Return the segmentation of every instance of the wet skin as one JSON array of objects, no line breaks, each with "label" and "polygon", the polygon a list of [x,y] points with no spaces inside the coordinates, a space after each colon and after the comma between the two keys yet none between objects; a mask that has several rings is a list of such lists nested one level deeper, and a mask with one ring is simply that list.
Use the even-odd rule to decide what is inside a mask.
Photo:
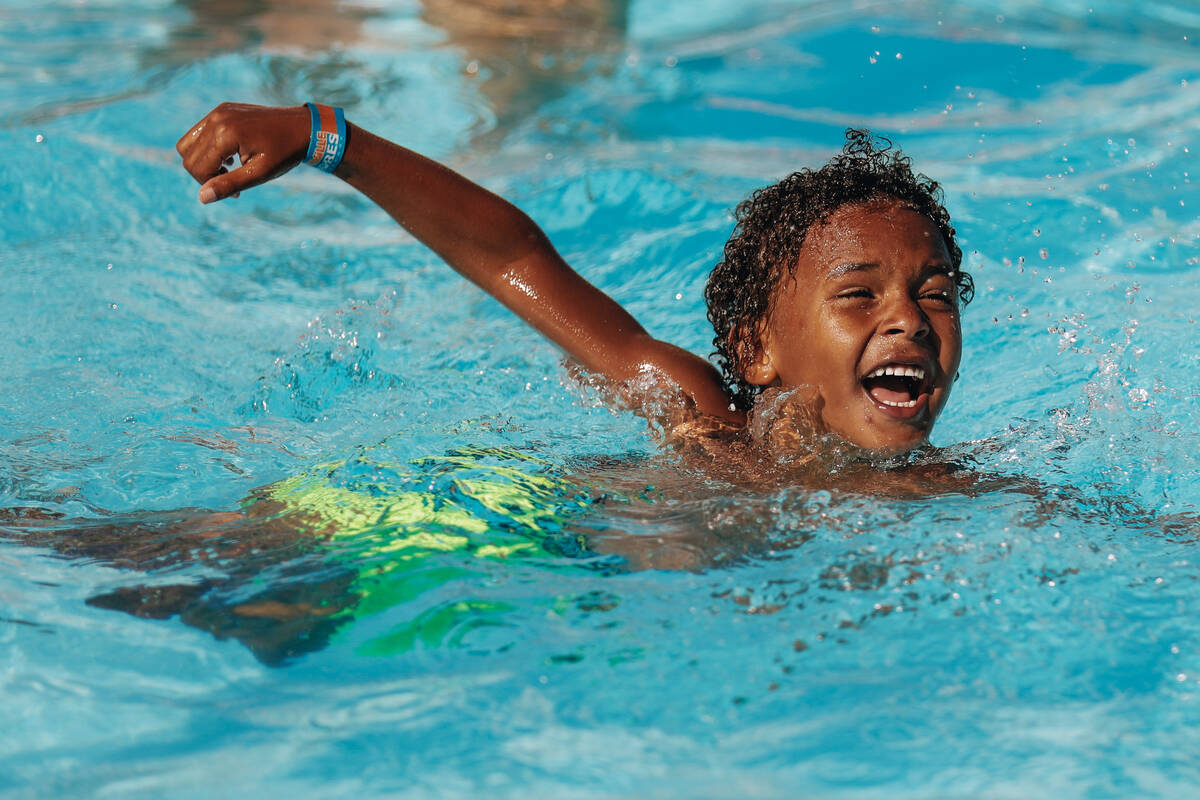
[{"label": "wet skin", "polygon": [[[954,269],[941,234],[928,217],[894,204],[845,205],[808,231],[793,277],[784,276],[761,336],[759,357],[747,370],[746,379],[761,386],[813,387],[820,398],[822,422],[852,444],[884,452],[900,452],[923,444],[947,400],[961,357],[961,335]],[[878,371],[889,367],[901,375],[885,376]]]}]

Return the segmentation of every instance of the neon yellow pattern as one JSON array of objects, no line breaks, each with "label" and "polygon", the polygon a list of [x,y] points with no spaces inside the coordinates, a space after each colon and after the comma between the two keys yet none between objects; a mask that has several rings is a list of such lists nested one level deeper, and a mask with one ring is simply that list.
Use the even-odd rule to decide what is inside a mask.
[{"label": "neon yellow pattern", "polygon": [[[274,515],[300,518],[324,538],[330,562],[353,566],[358,573],[350,588],[357,600],[334,613],[360,618],[412,600],[427,591],[473,573],[468,562],[429,561],[432,554],[458,552],[477,560],[551,555],[542,546],[546,537],[561,530],[565,516],[590,504],[569,481],[547,472],[554,465],[512,449],[473,447],[399,464],[357,456],[352,466],[388,476],[388,480],[349,480],[349,486],[341,485],[349,460],[324,463],[258,491],[245,504],[268,502],[279,506]],[[442,641],[454,627],[450,619],[495,615],[504,611],[482,600],[466,599],[436,611],[428,611],[359,649],[380,655],[407,649],[431,636]]]}]

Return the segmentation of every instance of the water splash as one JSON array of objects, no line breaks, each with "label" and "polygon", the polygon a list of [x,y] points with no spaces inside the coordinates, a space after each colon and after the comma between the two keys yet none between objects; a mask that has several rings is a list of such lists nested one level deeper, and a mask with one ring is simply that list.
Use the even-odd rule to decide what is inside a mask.
[{"label": "water splash", "polygon": [[406,383],[402,378],[376,366],[378,348],[393,324],[392,312],[397,308],[396,292],[388,292],[372,303],[353,303],[328,315],[311,320],[290,354],[277,358],[271,371],[259,378],[259,384],[251,400],[238,407],[238,413],[249,416],[267,414],[292,417],[306,421],[316,421],[321,415],[348,398],[361,403],[365,395],[402,389]]}]

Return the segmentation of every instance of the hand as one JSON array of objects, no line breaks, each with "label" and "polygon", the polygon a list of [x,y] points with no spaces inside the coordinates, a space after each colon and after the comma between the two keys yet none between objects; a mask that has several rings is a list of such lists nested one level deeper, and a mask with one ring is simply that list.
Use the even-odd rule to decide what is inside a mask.
[{"label": "hand", "polygon": [[[178,142],[176,147],[182,158],[184,167],[201,185],[198,197],[202,203],[212,203],[274,179],[287,172],[299,163],[307,151],[311,125],[310,114],[305,106],[280,108],[224,102],[198,122]],[[233,168],[233,155],[240,157],[241,167]]]}]

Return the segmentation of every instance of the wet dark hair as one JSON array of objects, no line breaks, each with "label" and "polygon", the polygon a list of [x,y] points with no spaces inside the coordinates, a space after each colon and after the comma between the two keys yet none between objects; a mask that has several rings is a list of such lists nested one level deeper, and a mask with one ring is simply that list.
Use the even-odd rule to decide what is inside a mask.
[{"label": "wet dark hair", "polygon": [[770,186],[757,190],[734,210],[736,226],[724,249],[724,258],[711,272],[705,290],[709,318],[715,328],[714,357],[722,372],[724,386],[740,408],[748,409],[762,388],[746,382],[742,376],[745,369],[757,356],[761,326],[770,313],[776,290],[785,276],[793,275],[808,229],[845,205],[884,201],[896,203],[928,217],[941,233],[952,263],[961,304],[967,305],[975,293],[972,277],[961,269],[962,256],[938,183],[911,169],[911,161],[887,140],[860,129],[847,129],[844,150],[819,169],[803,169]]}]

